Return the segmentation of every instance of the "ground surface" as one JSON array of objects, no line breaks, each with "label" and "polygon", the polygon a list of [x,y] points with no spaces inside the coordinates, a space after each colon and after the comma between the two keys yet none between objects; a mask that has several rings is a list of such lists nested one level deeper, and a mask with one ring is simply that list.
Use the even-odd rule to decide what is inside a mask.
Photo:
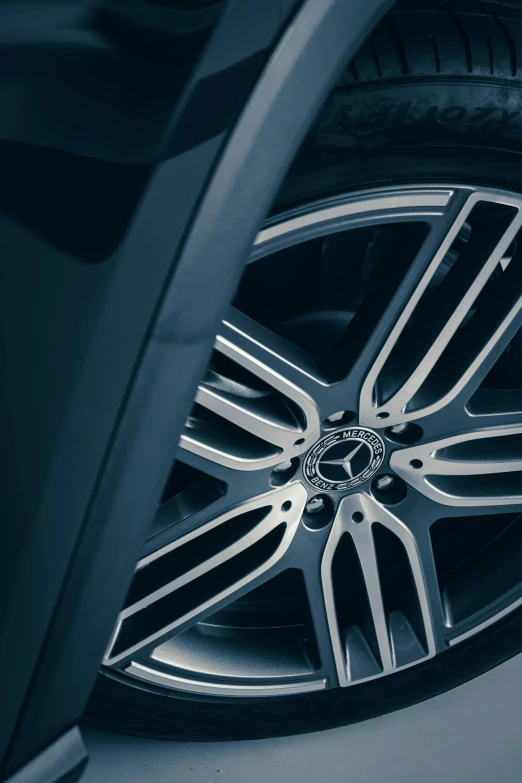
[{"label": "ground surface", "polygon": [[439,783],[446,780],[461,783],[514,783],[522,779],[522,654],[487,674],[450,692],[400,712],[347,728],[290,738],[232,743],[174,743],[128,737],[88,730],[84,733],[92,757],[82,783],[175,783],[309,783],[351,781],[370,783]]}]

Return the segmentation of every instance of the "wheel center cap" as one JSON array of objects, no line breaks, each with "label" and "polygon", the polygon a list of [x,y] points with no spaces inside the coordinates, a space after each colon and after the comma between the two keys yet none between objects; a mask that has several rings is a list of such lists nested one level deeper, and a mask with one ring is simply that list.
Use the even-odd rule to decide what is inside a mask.
[{"label": "wheel center cap", "polygon": [[310,450],[304,461],[303,470],[306,481],[315,488],[328,491],[344,491],[357,487],[373,477],[383,463],[385,452],[384,440],[372,430],[361,427],[351,427],[337,430],[320,439]]}]

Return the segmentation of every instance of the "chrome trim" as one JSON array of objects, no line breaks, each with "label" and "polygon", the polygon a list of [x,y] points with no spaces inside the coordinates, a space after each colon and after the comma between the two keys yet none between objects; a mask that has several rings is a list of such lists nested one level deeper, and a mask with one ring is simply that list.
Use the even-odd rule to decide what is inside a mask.
[{"label": "chrome trim", "polygon": [[452,638],[448,642],[450,646],[456,645],[475,635],[509,614],[522,605],[522,596],[503,609],[467,631]]},{"label": "chrome trim", "polygon": [[[267,383],[297,405],[305,416],[306,424],[305,428],[295,427],[291,428],[269,421],[266,416],[242,405],[239,395],[234,400],[230,394],[223,394],[202,382],[199,386],[196,396],[196,402],[221,416],[226,420],[254,435],[263,441],[276,447],[270,456],[249,459],[225,449],[219,450],[205,443],[195,434],[189,434],[190,430],[183,433],[180,440],[180,446],[197,455],[236,470],[258,470],[276,465],[300,454],[307,450],[320,435],[320,422],[318,410],[315,401],[296,385],[272,369],[229,341],[218,335],[215,345],[216,349]],[[294,445],[297,440],[303,440],[299,446]]]},{"label": "chrome trim", "polygon": [[291,682],[283,684],[241,685],[205,682],[187,679],[176,675],[165,673],[159,670],[154,670],[137,662],[133,661],[124,671],[128,674],[149,682],[182,691],[210,695],[225,696],[262,697],[279,696],[313,692],[326,689],[327,679],[317,679],[304,682]]},{"label": "chrome trim", "polygon": [[276,238],[320,224],[339,220],[343,218],[359,216],[361,213],[392,212],[408,209],[419,210],[439,208],[447,206],[453,194],[452,190],[433,187],[424,189],[391,189],[383,195],[382,191],[368,192],[367,197],[361,200],[360,196],[354,196],[340,204],[321,208],[322,201],[313,205],[313,210],[307,210],[305,214],[282,222],[278,222],[261,230],[255,239],[254,246],[269,242]]},{"label": "chrome trim", "polygon": [[[512,425],[484,430],[475,430],[458,435],[398,450],[391,455],[390,464],[393,470],[415,489],[431,499],[446,506],[496,506],[513,505],[522,503],[522,485],[519,494],[505,496],[505,487],[498,496],[483,494],[479,496],[472,496],[445,491],[437,487],[432,478],[438,476],[456,477],[461,476],[483,476],[522,471],[522,453],[520,458],[489,461],[468,459],[469,460],[444,458],[439,455],[442,450],[457,444],[462,444],[476,440],[493,439],[513,435],[522,435],[522,425]],[[418,468],[412,467],[411,462],[417,459],[422,465]]]},{"label": "chrome trim", "polygon": [[[379,416],[386,412],[386,427],[421,418],[441,409],[457,396],[471,379],[500,337],[508,327],[522,306],[522,298],[510,312],[494,335],[486,344],[476,359],[455,384],[452,389],[435,402],[410,411],[407,406],[426,379],[461,324],[495,268],[501,261],[522,224],[522,199],[496,190],[482,189],[471,192],[464,205],[456,216],[449,231],[445,233],[438,250],[429,264],[414,292],[398,318],[365,380],[360,394],[360,423],[370,427],[382,426]],[[380,373],[419,302],[473,208],[484,201],[515,207],[518,211],[465,295],[452,313],[422,360],[397,392],[388,400],[380,405],[376,402],[375,391]]]},{"label": "chrome trim", "polygon": [[[324,598],[339,681],[343,687],[373,679],[416,664],[435,655],[436,648],[421,558],[414,538],[411,532],[400,520],[364,492],[346,496],[341,502],[323,554],[321,573]],[[377,522],[386,527],[400,539],[408,556],[422,615],[428,647],[427,653],[411,663],[401,666],[396,666],[384,607],[371,525]],[[334,553],[344,533],[351,535],[358,553],[370,604],[373,623],[375,628],[382,666],[380,673],[354,680],[351,676],[345,655],[336,613],[331,574]],[[363,514],[363,520],[357,523],[353,520],[354,513]]]},{"label": "chrome trim", "polygon": [[[247,511],[272,505],[270,512],[252,531],[214,556],[123,610],[119,615],[116,628],[102,662],[109,667],[117,664],[143,648],[159,642],[168,635],[174,635],[176,630],[190,621],[196,623],[198,618],[224,600],[232,597],[258,577],[272,569],[280,560],[288,549],[297,529],[307,498],[307,492],[301,483],[295,482],[287,486],[253,499],[229,511],[196,530],[160,549],[139,561],[136,571],[141,570],[174,549],[180,547],[234,517]],[[124,621],[144,608],[171,593],[248,548],[281,524],[286,521],[286,530],[276,552],[263,564],[224,590],[177,619],[116,655],[111,654]],[[291,503],[291,508],[283,512],[281,507],[287,502]]]}]

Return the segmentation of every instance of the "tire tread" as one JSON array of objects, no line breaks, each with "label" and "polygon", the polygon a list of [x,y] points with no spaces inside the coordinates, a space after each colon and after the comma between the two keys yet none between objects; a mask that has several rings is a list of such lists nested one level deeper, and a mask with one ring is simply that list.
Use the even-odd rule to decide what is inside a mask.
[{"label": "tire tread", "polygon": [[446,77],[493,77],[510,80],[520,80],[519,63],[522,59],[522,0],[508,4],[475,0],[468,2],[445,2],[441,0],[430,0],[414,7],[412,3],[400,3],[378,26],[345,71],[338,85],[341,89],[351,85],[378,82],[389,79],[409,79],[421,76]]}]

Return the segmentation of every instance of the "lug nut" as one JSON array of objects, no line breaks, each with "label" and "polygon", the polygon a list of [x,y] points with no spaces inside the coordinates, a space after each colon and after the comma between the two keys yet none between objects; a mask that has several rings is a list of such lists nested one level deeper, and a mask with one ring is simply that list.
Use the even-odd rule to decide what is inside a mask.
[{"label": "lug nut", "polygon": [[423,436],[423,430],[416,422],[403,422],[398,424],[389,426],[385,431],[387,436],[399,443],[406,444],[413,444],[419,442]]},{"label": "lug nut", "polygon": [[274,486],[283,486],[293,479],[299,466],[299,461],[296,457],[292,459],[286,460],[274,466],[270,475],[270,483]]},{"label": "lug nut", "polygon": [[326,417],[323,421],[324,426],[332,428],[342,425],[347,425],[352,423],[356,420],[357,416],[355,412],[350,410],[342,410],[333,413]]},{"label": "lug nut", "polygon": [[409,423],[402,423],[400,424],[394,425],[389,428],[389,431],[394,434],[397,435],[403,434],[409,427]]},{"label": "lug nut", "polygon": [[309,514],[317,514],[323,510],[325,506],[325,500],[320,496],[315,496],[309,500],[305,507],[305,512]]},{"label": "lug nut", "polygon": [[336,423],[342,419],[345,413],[344,411],[339,411],[337,412],[332,414],[325,419],[326,422],[330,424]]},{"label": "lug nut", "polygon": [[388,490],[392,488],[395,483],[395,479],[392,475],[388,474],[384,474],[377,477],[375,481],[375,485],[378,490]]},{"label": "lug nut", "polygon": [[333,521],[334,515],[334,505],[331,498],[326,495],[315,495],[309,499],[305,507],[302,519],[302,523],[305,528],[311,531],[317,531],[327,527]]},{"label": "lug nut", "polygon": [[287,460],[277,465],[273,468],[274,472],[281,473],[279,472],[284,472],[288,470],[292,467],[292,463],[291,460]]},{"label": "lug nut", "polygon": [[397,504],[401,502],[406,498],[407,492],[407,485],[400,477],[392,474],[382,474],[374,477],[371,486],[371,491],[375,498],[381,503],[388,506]]}]

